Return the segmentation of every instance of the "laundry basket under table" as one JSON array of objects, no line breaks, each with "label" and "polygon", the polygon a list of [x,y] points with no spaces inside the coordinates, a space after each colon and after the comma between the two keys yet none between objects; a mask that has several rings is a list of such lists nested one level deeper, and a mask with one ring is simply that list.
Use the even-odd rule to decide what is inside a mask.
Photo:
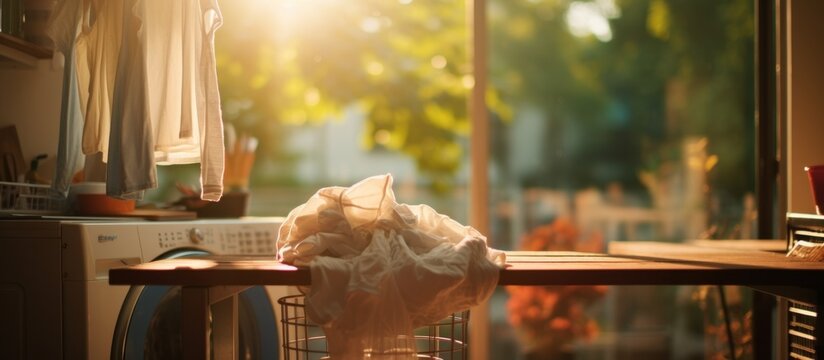
[{"label": "laundry basket under table", "polygon": [[[467,340],[467,327],[469,319],[469,310],[454,313],[435,323],[423,326],[415,330],[414,339],[406,340],[399,337],[398,346],[390,352],[379,353],[364,349],[364,357],[397,359],[409,357],[424,359],[466,359],[468,347]],[[320,326],[311,322],[305,315],[305,297],[301,295],[292,295],[278,299],[281,310],[282,337],[281,341],[284,359],[331,359],[327,346],[326,337]]]}]

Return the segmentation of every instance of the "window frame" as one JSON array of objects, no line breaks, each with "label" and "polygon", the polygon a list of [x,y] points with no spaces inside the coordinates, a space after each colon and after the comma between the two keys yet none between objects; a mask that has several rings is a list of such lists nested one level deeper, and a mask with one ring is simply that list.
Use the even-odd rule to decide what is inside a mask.
[{"label": "window frame", "polygon": [[[787,0],[753,0],[755,4],[755,93],[756,169],[752,175],[756,177],[757,238],[762,239],[782,238],[786,223],[783,215],[786,211],[787,192],[786,187],[786,163],[780,163],[782,148],[788,146],[782,139],[786,139],[786,124],[787,98],[785,85],[787,80],[785,65],[787,61]],[[489,234],[489,183],[488,174],[490,125],[485,95],[488,82],[488,32],[486,0],[465,0],[467,24],[470,28],[468,43],[470,60],[474,82],[468,101],[468,111],[471,125],[470,140],[469,217],[469,224],[484,234]],[[473,320],[470,324],[469,342],[471,358],[475,360],[488,360],[489,322],[489,303],[484,303],[472,309]],[[773,354],[770,320],[760,316],[756,320],[768,323],[754,329],[754,354]],[[767,313],[772,305],[762,299],[755,305],[761,308],[755,312]],[[488,239],[490,246],[495,247],[495,239]]]}]

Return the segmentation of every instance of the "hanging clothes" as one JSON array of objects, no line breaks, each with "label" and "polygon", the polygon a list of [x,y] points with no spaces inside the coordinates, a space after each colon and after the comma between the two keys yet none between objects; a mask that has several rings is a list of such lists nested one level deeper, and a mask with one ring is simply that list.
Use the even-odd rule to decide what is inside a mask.
[{"label": "hanging clothes", "polygon": [[199,5],[197,1],[168,1],[146,0],[146,26],[144,35],[147,48],[147,79],[150,92],[149,97],[152,123],[155,135],[155,159],[162,164],[186,164],[200,161],[200,143],[198,127],[197,88],[197,73],[199,61],[196,51],[201,39],[198,27]]},{"label": "hanging clothes", "polygon": [[200,48],[199,88],[202,93],[199,97],[198,108],[203,110],[199,119],[201,146],[201,199],[213,201],[218,201],[223,193],[223,179],[225,155],[223,126],[214,43],[215,32],[223,23],[222,17],[217,0],[200,0],[202,25],[202,40]]},{"label": "hanging clothes", "polygon": [[56,169],[52,183],[52,188],[65,196],[68,192],[73,174],[80,169],[83,158],[80,150],[82,137],[83,113],[77,69],[75,65],[76,50],[75,45],[80,32],[80,25],[83,15],[83,0],[64,0],[56,5],[49,21],[48,35],[54,42],[55,50],[63,56],[64,68],[62,87],[63,96],[61,106]]},{"label": "hanging clothes", "polygon": [[153,15],[146,19],[147,66],[149,79],[151,117],[155,132],[155,158],[160,165],[201,162],[201,199],[217,201],[221,197],[224,155],[222,121],[214,51],[214,33],[222,23],[222,17],[216,1],[189,0],[172,2],[157,0],[147,0],[147,13]]},{"label": "hanging clothes", "polygon": [[73,174],[80,168],[84,154],[105,161],[107,194],[118,198],[139,199],[145,190],[157,187],[156,165],[201,163],[201,199],[218,201],[223,193],[223,174],[224,158],[223,127],[214,51],[214,33],[222,24],[222,16],[216,0],[129,0],[119,1],[97,0],[65,0],[58,3],[50,19],[49,34],[54,41],[56,50],[65,57],[66,70],[64,74],[57,170],[53,184],[55,189],[66,195]]},{"label": "hanging clothes", "polygon": [[54,182],[56,188],[67,190],[71,177],[80,165],[79,151],[106,161],[107,194],[118,198],[141,199],[144,191],[157,187],[156,165],[201,163],[201,199],[216,201],[222,196],[224,157],[223,128],[214,51],[214,33],[223,22],[216,0],[130,0],[118,1],[96,0],[67,0],[59,3],[50,28],[58,50],[66,56],[58,171]]},{"label": "hanging clothes", "polygon": [[124,12],[123,33],[113,105],[108,163],[107,193],[111,196],[126,198],[139,198],[144,190],[156,186],[154,165],[201,163],[201,199],[216,201],[221,198],[224,155],[222,120],[214,56],[214,32],[223,21],[216,2],[195,0],[176,1],[154,0],[130,0]]},{"label": "hanging clothes", "polygon": [[145,190],[157,187],[155,163],[153,151],[154,139],[150,118],[146,69],[146,46],[143,40],[145,5],[144,0],[125,0],[123,10],[122,37],[116,72],[115,87],[113,93],[112,109],[107,167],[106,191],[109,196],[125,199],[141,199]]},{"label": "hanging clothes", "polygon": [[82,22],[82,31],[77,41],[78,55],[77,67],[80,75],[81,92],[81,98],[84,109],[83,144],[82,149],[84,154],[91,155],[100,152],[103,156],[103,161],[107,161],[111,116],[111,106],[122,33],[123,1],[95,0],[86,0],[89,5]]}]

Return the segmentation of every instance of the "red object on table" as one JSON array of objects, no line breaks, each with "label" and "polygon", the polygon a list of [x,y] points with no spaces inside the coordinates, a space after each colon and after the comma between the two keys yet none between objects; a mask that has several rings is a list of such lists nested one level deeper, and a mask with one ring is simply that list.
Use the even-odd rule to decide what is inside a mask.
[{"label": "red object on table", "polygon": [[805,167],[805,171],[807,172],[816,209],[817,215],[824,215],[824,165],[815,165],[813,166]]}]

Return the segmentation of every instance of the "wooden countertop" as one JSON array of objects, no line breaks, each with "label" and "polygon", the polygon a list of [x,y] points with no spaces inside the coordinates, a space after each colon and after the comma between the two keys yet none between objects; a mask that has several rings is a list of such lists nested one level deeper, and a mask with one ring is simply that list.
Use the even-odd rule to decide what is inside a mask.
[{"label": "wooden countertop", "polygon": [[109,270],[109,283],[116,285],[177,285],[200,286],[231,285],[309,285],[311,281],[310,270],[306,268],[300,268],[279,263],[273,256],[228,256],[215,255],[190,258],[167,259]]},{"label": "wooden countertop", "polygon": [[[515,251],[507,252],[507,267],[501,270],[499,285],[712,285],[787,286],[807,288],[824,288],[824,262],[813,262],[787,257],[783,254],[783,241],[757,242],[748,247],[743,243],[729,242],[698,242],[683,244],[652,242],[621,242],[611,243],[608,254],[572,252],[529,252]],[[269,256],[208,256],[206,257],[163,260],[110,270],[109,283],[117,285],[177,285],[200,286],[235,285],[310,285],[311,279],[310,270],[281,264]]]},{"label": "wooden countertop", "polygon": [[731,246],[722,246],[706,243],[679,244],[652,242],[621,242],[610,244],[609,254],[513,252],[507,262],[513,266],[502,270],[499,283],[503,285],[720,285],[824,287],[824,263],[806,261],[787,257],[781,252],[749,249]]}]

